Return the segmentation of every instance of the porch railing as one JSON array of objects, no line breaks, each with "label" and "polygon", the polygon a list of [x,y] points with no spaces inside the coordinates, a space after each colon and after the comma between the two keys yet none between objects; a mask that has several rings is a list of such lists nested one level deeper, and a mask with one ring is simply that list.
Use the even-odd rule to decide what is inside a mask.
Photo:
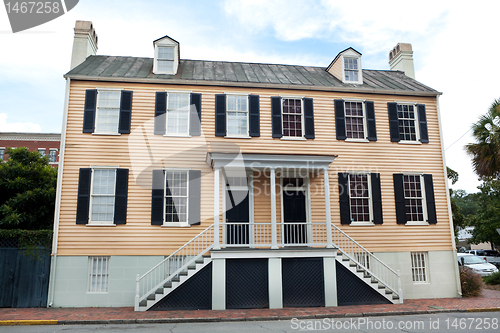
[{"label": "porch railing", "polygon": [[137,275],[136,280],[135,310],[138,311],[140,303],[167,283],[184,271],[198,259],[212,249],[214,241],[214,226],[213,224],[207,228],[180,248],[156,265],[142,276]]}]

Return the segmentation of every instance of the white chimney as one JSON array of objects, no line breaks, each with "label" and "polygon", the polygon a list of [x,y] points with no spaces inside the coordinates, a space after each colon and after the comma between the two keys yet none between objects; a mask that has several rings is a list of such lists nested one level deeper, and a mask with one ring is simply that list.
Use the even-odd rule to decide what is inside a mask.
[{"label": "white chimney", "polygon": [[402,71],[409,77],[415,79],[414,67],[413,60],[413,53],[411,44],[407,43],[398,43],[389,54],[389,64],[391,70],[398,70]]},{"label": "white chimney", "polygon": [[97,43],[98,39],[97,35],[94,30],[92,22],[88,21],[76,21],[75,27],[74,29],[75,33],[73,47],[71,63],[71,69],[72,69],[84,62],[87,57],[91,55],[95,55],[97,51]]}]

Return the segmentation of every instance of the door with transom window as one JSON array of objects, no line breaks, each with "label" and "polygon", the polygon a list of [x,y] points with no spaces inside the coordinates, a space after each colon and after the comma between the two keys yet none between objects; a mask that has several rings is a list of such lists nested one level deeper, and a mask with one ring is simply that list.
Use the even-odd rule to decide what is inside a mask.
[{"label": "door with transom window", "polygon": [[249,224],[250,220],[250,195],[247,177],[234,177],[228,176],[226,177],[225,192],[225,219],[226,223],[225,232],[226,244],[231,245],[246,245],[250,244],[250,228]]}]

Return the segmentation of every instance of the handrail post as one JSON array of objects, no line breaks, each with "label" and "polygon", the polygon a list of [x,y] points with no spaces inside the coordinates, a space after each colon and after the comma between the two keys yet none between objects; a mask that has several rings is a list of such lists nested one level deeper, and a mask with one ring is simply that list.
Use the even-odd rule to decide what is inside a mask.
[{"label": "handrail post", "polygon": [[277,237],[276,204],[276,195],[275,172],[275,168],[271,168],[270,173],[270,184],[271,190],[270,188],[271,206],[271,212],[272,244],[271,249],[278,249],[277,241]]},{"label": "handrail post", "polygon": [[327,248],[333,248],[332,233],[331,217],[330,200],[329,178],[328,172],[329,168],[324,168],[323,171],[324,175],[325,207],[326,222],[327,242]]},{"label": "handrail post", "polygon": [[216,168],[214,172],[214,247],[213,245],[214,250],[220,250],[219,236],[220,232],[220,224],[219,217],[220,213],[219,208],[219,186],[220,182],[219,177],[220,173],[219,168]]},{"label": "handrail post", "polygon": [[402,292],[401,279],[400,270],[397,270],[398,285],[399,303],[402,304],[403,304],[403,297]]},{"label": "handrail post", "polygon": [[134,309],[135,311],[139,311],[139,301],[140,285],[140,276],[138,273],[136,276],[136,294],[135,298]]}]

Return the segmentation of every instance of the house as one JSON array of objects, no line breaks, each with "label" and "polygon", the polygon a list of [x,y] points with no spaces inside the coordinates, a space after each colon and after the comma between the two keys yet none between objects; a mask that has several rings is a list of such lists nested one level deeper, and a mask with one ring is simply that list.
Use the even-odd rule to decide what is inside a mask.
[{"label": "house", "polygon": [[[180,43],[167,35],[152,42],[151,58],[144,58],[95,55],[97,36],[91,22],[76,22],[73,59],[81,57],[66,75],[67,85],[56,208],[49,306],[62,307],[95,306],[135,306],[135,310],[212,309],[398,303],[413,298],[458,297],[460,289],[439,119],[439,93],[399,70],[364,70],[361,65],[362,54],[350,47],[339,53],[327,67],[208,61],[182,59]],[[411,44],[399,44],[390,53],[390,63],[407,69],[413,67]]]},{"label": "house", "polygon": [[49,159],[49,164],[54,167],[57,167],[59,160],[59,151],[61,136],[59,133],[27,133],[5,132],[0,132],[0,162],[8,159],[8,153],[6,153],[6,148],[26,147],[32,151],[38,151],[42,157],[43,156],[47,155]]}]

